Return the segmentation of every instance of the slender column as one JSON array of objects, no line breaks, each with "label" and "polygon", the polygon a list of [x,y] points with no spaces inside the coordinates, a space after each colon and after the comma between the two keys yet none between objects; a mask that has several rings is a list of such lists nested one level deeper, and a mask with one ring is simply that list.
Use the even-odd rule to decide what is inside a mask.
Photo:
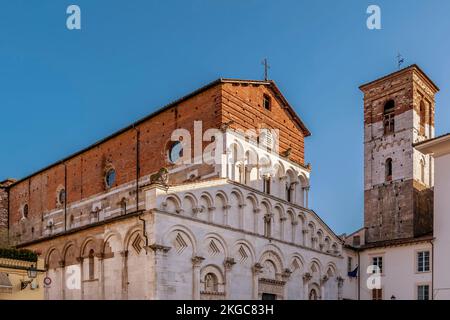
[{"label": "slender column", "polygon": [[312,277],[310,273],[308,272],[304,274],[303,277],[304,300],[309,300],[309,281],[310,281]]},{"label": "slender column", "polygon": [[200,278],[200,267],[205,258],[200,256],[196,256],[192,258],[193,274],[193,283],[192,288],[193,290],[192,295],[192,299],[195,300],[199,300],[200,298],[200,290],[199,286]]},{"label": "slender column", "polygon": [[155,243],[147,247],[153,251],[153,265],[150,269],[150,278],[151,276],[150,284],[151,286],[150,299],[154,300],[159,299],[167,299],[158,290],[159,287],[160,289],[165,281],[166,259],[165,260],[166,253],[172,248]]},{"label": "slender column", "polygon": [[235,260],[232,258],[226,258],[224,262],[225,278],[225,298],[226,300],[230,299],[231,285],[231,271],[234,264],[236,264]]},{"label": "slender column", "polygon": [[298,221],[294,220],[296,221],[292,221],[291,225],[292,229],[292,233],[291,238],[292,236],[292,242],[295,243],[296,241],[297,226],[296,228],[297,224],[298,226]]},{"label": "slender column", "polygon": [[305,208],[309,208],[309,192],[310,188],[309,186],[304,188],[305,190]]},{"label": "slender column", "polygon": [[122,258],[122,300],[127,300],[128,298],[128,268],[127,266],[128,250],[123,250],[125,251],[121,251],[120,254]]},{"label": "slender column", "polygon": [[262,272],[263,268],[261,264],[260,263],[256,263],[253,267],[252,269],[253,273],[253,298],[254,300],[258,300],[259,298],[259,291],[258,293],[259,287],[259,276]]},{"label": "slender column", "polygon": [[78,263],[79,261],[80,267],[80,299],[83,300],[84,300],[84,262],[84,258],[81,256],[76,259]]},{"label": "slender column", "polygon": [[288,219],[286,218],[288,217],[284,216],[280,218],[280,239],[282,240],[286,240],[284,239],[285,237],[285,221]]},{"label": "slender column", "polygon": [[99,272],[99,296],[101,300],[104,300],[105,298],[105,293],[104,274],[104,255],[105,254],[101,253],[97,255],[97,257],[99,264],[98,268]]},{"label": "slender column", "polygon": [[228,216],[229,210],[231,207],[230,205],[227,205],[223,206],[224,213],[223,222],[224,225],[228,225]]},{"label": "slender column", "polygon": [[66,261],[63,260],[59,261],[59,265],[61,274],[61,288],[60,288],[62,296],[61,299],[64,300],[66,299],[66,294],[65,277],[65,262]]},{"label": "slender column", "polygon": [[289,280],[292,273],[292,271],[288,268],[286,268],[283,272],[281,276],[282,276],[282,278],[285,283],[283,290],[283,300],[287,300],[289,298],[288,295],[288,286],[287,284]]},{"label": "slender column", "polygon": [[253,210],[254,212],[254,233],[258,233],[259,216],[259,211],[260,213],[261,209],[257,208]]},{"label": "slender column", "polygon": [[244,209],[246,205],[247,204],[239,204],[239,229],[244,229]]}]

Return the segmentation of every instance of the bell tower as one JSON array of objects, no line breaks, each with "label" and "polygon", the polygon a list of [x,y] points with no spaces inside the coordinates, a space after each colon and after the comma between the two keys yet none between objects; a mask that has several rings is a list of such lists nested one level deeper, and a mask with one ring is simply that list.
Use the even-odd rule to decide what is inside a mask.
[{"label": "bell tower", "polygon": [[416,150],[414,144],[427,139],[433,138],[435,134],[434,125],[435,94],[440,90],[417,65],[413,65],[361,86],[360,88],[364,94],[364,224],[367,243],[417,237],[431,232],[433,224],[433,161],[431,157]]}]

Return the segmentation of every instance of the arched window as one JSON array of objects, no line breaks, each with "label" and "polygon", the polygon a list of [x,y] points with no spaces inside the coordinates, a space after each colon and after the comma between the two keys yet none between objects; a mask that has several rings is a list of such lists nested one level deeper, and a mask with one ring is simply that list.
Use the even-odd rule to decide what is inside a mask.
[{"label": "arched window", "polygon": [[265,193],[270,194],[271,180],[270,176],[265,176],[263,179],[263,192]]},{"label": "arched window", "polygon": [[286,183],[286,199],[288,202],[292,202],[293,200],[294,188],[294,184],[292,183]]},{"label": "arched window", "polygon": [[389,158],[386,160],[385,167],[385,180],[388,181],[392,181],[393,168],[392,164],[392,160],[393,159]]},{"label": "arched window", "polygon": [[425,163],[423,159],[421,159],[420,162],[420,171],[421,169],[420,173],[421,181],[423,183],[425,183]]},{"label": "arched window", "polygon": [[94,251],[92,248],[89,252],[88,260],[89,266],[88,270],[89,272],[89,280],[93,280],[95,275],[94,266],[95,268],[94,261]]},{"label": "arched window", "polygon": [[264,236],[267,237],[271,237],[271,221],[272,219],[270,214],[266,214],[264,217]]},{"label": "arched window", "polygon": [[318,298],[317,291],[315,289],[311,289],[310,293],[309,294],[309,300],[318,300]]},{"label": "arched window", "polygon": [[384,107],[383,117],[384,129],[384,134],[389,134],[394,132],[395,128],[395,119],[394,121],[395,113],[395,102],[392,100],[388,100],[390,101],[387,101]]},{"label": "arched window", "polygon": [[105,176],[105,183],[107,188],[109,188],[113,187],[116,181],[116,171],[112,168],[108,170]]},{"label": "arched window", "polygon": [[207,292],[218,292],[218,277],[213,273],[209,273],[205,275],[204,281],[205,289],[203,289]]},{"label": "arched window", "polygon": [[425,135],[425,128],[426,114],[426,110],[427,108],[425,102],[422,100],[420,103],[420,115],[419,113],[420,118],[419,133],[421,135]]},{"label": "arched window", "polygon": [[23,212],[22,213],[24,218],[28,218],[29,208],[28,209],[28,204],[26,204],[23,206],[23,210],[22,208]]}]

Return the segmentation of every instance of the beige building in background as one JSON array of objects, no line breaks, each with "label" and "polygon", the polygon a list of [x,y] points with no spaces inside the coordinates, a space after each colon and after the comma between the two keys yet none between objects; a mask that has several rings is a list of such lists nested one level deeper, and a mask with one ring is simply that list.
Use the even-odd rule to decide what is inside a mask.
[{"label": "beige building in background", "polygon": [[[0,258],[0,300],[44,300],[44,282],[45,273],[42,271],[44,267],[44,263],[42,259],[38,259],[38,263],[4,258]],[[37,270],[42,270],[37,272],[37,277],[31,280],[28,275],[28,271],[32,266],[37,268]]]},{"label": "beige building in background", "polygon": [[434,259],[434,266],[433,270],[434,278],[433,295],[435,300],[450,300],[450,206],[450,134],[448,134],[423,142],[415,147],[424,153],[431,155],[434,159],[435,167],[434,208],[434,249],[433,253]]}]

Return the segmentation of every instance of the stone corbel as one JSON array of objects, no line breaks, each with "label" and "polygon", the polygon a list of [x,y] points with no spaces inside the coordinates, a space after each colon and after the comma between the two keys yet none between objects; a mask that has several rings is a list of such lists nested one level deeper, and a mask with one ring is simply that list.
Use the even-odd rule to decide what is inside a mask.
[{"label": "stone corbel", "polygon": [[119,254],[123,257],[127,257],[128,255],[128,250],[122,250],[124,251],[120,251]]},{"label": "stone corbel", "polygon": [[255,263],[253,267],[252,266],[252,270],[254,274],[258,274],[262,273],[263,267],[260,263]]},{"label": "stone corbel", "polygon": [[164,253],[166,253],[172,248],[167,246],[166,246],[154,243],[154,244],[149,245],[148,248],[154,251],[154,252],[161,251]]},{"label": "stone corbel", "polygon": [[226,270],[230,270],[233,266],[234,264],[235,266],[236,262],[234,258],[228,257],[230,258],[226,258],[224,262],[224,266]]},{"label": "stone corbel", "polygon": [[305,272],[307,273],[304,273],[303,278],[302,276],[304,283],[305,281],[305,283],[310,281],[312,279],[312,275],[308,272]]},{"label": "stone corbel", "polygon": [[286,268],[281,275],[282,277],[285,281],[290,278],[290,277],[292,273],[292,271],[288,268]]},{"label": "stone corbel", "polygon": [[205,258],[200,256],[196,256],[191,259],[191,260],[194,267],[196,267],[200,266],[200,265],[205,259]]}]

